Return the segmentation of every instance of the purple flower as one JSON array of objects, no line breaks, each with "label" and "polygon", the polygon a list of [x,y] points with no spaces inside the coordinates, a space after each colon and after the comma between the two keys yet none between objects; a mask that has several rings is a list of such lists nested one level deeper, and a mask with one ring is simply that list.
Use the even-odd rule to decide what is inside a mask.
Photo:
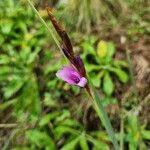
[{"label": "purple flower", "polygon": [[77,70],[75,69],[73,65],[69,65],[71,66],[63,66],[63,69],[58,71],[57,71],[56,75],[59,79],[60,78],[65,81],[71,85],[76,85],[81,87],[85,87],[86,83],[87,85],[87,80],[86,78],[81,76]]}]

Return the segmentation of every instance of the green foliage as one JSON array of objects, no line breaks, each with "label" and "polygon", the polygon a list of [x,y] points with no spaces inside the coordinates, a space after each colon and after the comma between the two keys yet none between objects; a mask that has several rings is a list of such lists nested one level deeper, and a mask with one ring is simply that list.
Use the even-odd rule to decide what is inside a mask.
[{"label": "green foliage", "polygon": [[[72,87],[66,84],[55,77],[56,70],[60,69],[61,65],[66,63],[59,53],[56,53],[56,48],[51,45],[54,45],[48,37],[50,36],[46,30],[36,18],[34,13],[24,0],[1,0],[0,3],[0,87],[0,110],[1,128],[0,132],[1,138],[0,149],[25,150],[54,150],[58,149],[67,150],[74,150],[78,149],[85,150],[111,150],[111,142],[106,132],[101,124],[95,129],[93,126],[97,125],[97,117],[94,113],[89,115],[90,111],[86,110],[88,103],[85,96],[81,102],[80,88],[76,87]],[[128,65],[126,61],[120,60],[114,57],[117,52],[113,42],[101,41],[97,43],[96,38],[91,37],[81,43],[83,50],[82,57],[91,80],[95,87],[102,90],[104,94],[102,98],[103,105],[114,104],[118,100],[114,96],[116,89],[116,82],[127,83],[129,77],[127,73]],[[67,5],[55,2],[58,9],[56,15],[63,18],[63,22],[68,25],[71,31],[68,35],[76,34],[77,37],[74,42],[81,42],[80,33],[74,31],[75,27],[88,32],[93,24],[99,28],[104,28],[100,21],[110,24],[116,24],[116,18],[122,15],[122,10],[118,11],[118,4],[122,1],[112,2],[99,2],[103,5],[95,5],[98,0],[90,1],[90,3],[86,0],[82,3],[78,1],[71,0]],[[125,146],[130,150],[135,150],[140,149],[144,150],[148,149],[150,138],[150,131],[148,127],[148,123],[143,125],[139,120],[139,117],[132,114],[124,123],[124,134],[123,141]],[[133,34],[149,34],[148,23],[144,14],[148,14],[148,10],[146,7],[145,10],[133,14],[131,18],[132,22],[128,26],[127,34],[133,39],[137,40],[138,35],[133,37]],[[117,133],[120,130],[115,126],[120,126],[117,119],[111,115]],[[14,123],[18,125],[14,128],[4,128],[6,123]],[[45,16],[45,11],[39,11],[43,18]],[[133,0],[131,7],[138,8]],[[133,100],[130,100],[130,103],[127,103],[127,107],[132,105]],[[114,9],[112,14],[110,9],[111,5]],[[106,19],[106,14],[109,10],[109,14]],[[69,5],[74,2],[77,5]],[[84,124],[84,119],[88,122]],[[14,135],[14,130],[18,132]],[[112,16],[117,12],[118,15]],[[76,14],[72,16],[72,12]],[[86,119],[86,113],[88,114]]]},{"label": "green foliage", "polygon": [[104,82],[103,80],[104,84],[103,82],[103,88],[104,92],[108,95],[111,95],[114,89],[114,85],[110,76],[109,73],[106,73],[105,77],[104,75]]},{"label": "green foliage", "polygon": [[130,116],[128,118],[128,122],[126,127],[127,133],[125,137],[126,138],[125,140],[129,142],[129,149],[132,150],[137,150],[138,148],[141,149],[146,150],[147,148],[146,143],[145,145],[144,140],[150,140],[150,131],[145,129],[145,125],[142,126],[139,121],[137,116],[135,115]]},{"label": "green foliage", "polygon": [[[57,149],[57,144],[60,143],[59,145],[59,149],[66,150],[71,150],[69,149],[75,150],[80,147],[81,150],[89,150],[89,144],[91,145],[92,144],[93,149],[96,150],[102,149],[107,150],[109,150],[109,146],[106,144],[111,141],[109,141],[108,137],[105,132],[98,132],[98,131],[95,133],[99,133],[98,136],[92,133],[84,131],[82,126],[78,121],[71,118],[71,113],[67,110],[63,110],[58,112],[58,110],[53,112],[46,114],[40,117],[39,124],[35,129],[32,129],[26,130],[25,135],[25,140],[28,144],[29,145],[21,148],[17,147],[13,149],[16,150],[22,150],[31,149],[29,150],[42,149],[49,150],[49,149],[53,150]],[[64,139],[63,141],[61,140]]]},{"label": "green foliage", "polygon": [[26,132],[26,137],[28,141],[32,143],[32,146],[31,147],[35,148],[33,149],[40,148],[44,148],[46,150],[56,150],[55,144],[51,137],[47,135],[48,134],[44,132],[40,132],[40,131],[35,129],[35,130],[33,129]]},{"label": "green foliage", "polygon": [[[17,3],[17,5],[15,1],[6,1],[0,3],[5,9],[0,10],[1,17],[0,28],[0,40],[1,42],[0,47],[1,51],[0,60],[0,71],[1,69],[0,78],[0,84],[2,85],[2,89],[4,96],[5,101],[10,100],[15,100],[15,104],[14,106],[18,115],[23,112],[28,111],[32,112],[32,114],[36,115],[40,113],[40,99],[38,89],[38,84],[36,75],[34,70],[38,59],[38,54],[41,50],[41,46],[47,41],[42,37],[46,37],[45,35],[45,29],[43,29],[39,23],[34,24],[34,30],[32,26],[35,20],[35,16],[30,8],[20,7],[21,2]],[[32,108],[30,107],[32,104]]]},{"label": "green foliage", "polygon": [[115,52],[116,54],[116,50],[114,44],[111,42],[101,41],[97,44],[97,48],[94,47],[95,41],[94,37],[91,37],[90,39],[82,43],[81,45],[83,48],[83,52],[82,56],[84,60],[86,67],[87,70],[95,87],[99,88],[102,87],[103,91],[106,95],[107,96],[112,96],[113,93],[115,89],[115,85],[114,80],[116,78],[122,82],[122,83],[126,83],[128,81],[129,77],[126,71],[124,70],[128,68],[128,64],[126,61],[122,60],[118,60],[115,58],[114,57]]}]

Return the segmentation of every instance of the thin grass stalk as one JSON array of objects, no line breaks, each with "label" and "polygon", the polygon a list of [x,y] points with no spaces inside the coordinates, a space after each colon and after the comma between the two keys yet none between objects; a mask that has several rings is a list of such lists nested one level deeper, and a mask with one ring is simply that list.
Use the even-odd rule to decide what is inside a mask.
[{"label": "thin grass stalk", "polygon": [[[95,109],[99,117],[104,125],[109,136],[113,144],[115,150],[119,150],[118,142],[117,141],[115,137],[115,134],[111,125],[110,121],[106,112],[103,106],[102,105],[101,100],[98,95],[93,85],[90,82],[91,87],[90,88],[92,89],[93,97],[89,96],[92,98],[92,102]],[[30,5],[39,18],[41,22],[47,29],[54,40],[59,49],[61,50],[61,46],[60,48],[59,43],[55,35],[54,35],[52,30],[48,27],[46,23],[42,18],[39,13],[31,2],[30,0],[27,0]]]},{"label": "thin grass stalk", "polygon": [[98,94],[96,90],[92,84],[89,78],[88,78],[90,82],[90,88],[92,91],[91,90],[92,96],[93,97],[89,96],[92,98],[92,102],[95,109],[97,113],[105,128],[110,138],[110,139],[112,142],[115,150],[119,150],[119,146],[117,140],[115,136],[115,133],[113,129],[109,118],[101,102],[101,99]]}]

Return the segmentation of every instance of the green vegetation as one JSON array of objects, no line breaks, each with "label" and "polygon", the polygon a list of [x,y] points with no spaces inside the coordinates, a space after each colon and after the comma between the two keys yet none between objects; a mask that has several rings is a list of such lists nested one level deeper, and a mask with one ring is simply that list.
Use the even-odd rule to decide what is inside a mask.
[{"label": "green vegetation", "polygon": [[[71,86],[57,78],[55,74],[66,62],[47,30],[42,24],[26,0],[5,0],[0,2],[0,149],[5,150],[59,150],[81,150],[111,150],[112,145],[111,140],[106,131],[104,122],[99,120],[98,116],[84,90],[75,86]],[[111,2],[106,0],[83,0],[83,2],[76,0],[71,0],[64,4],[61,0],[51,1],[49,2],[55,9],[54,13],[65,26],[72,41],[75,53],[80,53],[91,81],[96,89],[96,92],[101,99],[103,105],[107,111],[116,134],[117,139],[121,150],[148,150],[150,147],[150,129],[149,125],[150,87],[145,85],[149,83],[149,72],[144,71],[150,69],[147,64],[149,56],[147,43],[149,34],[149,19],[147,15],[149,11],[147,0],[139,1],[130,1],[112,0]],[[46,3],[37,0],[34,4],[39,12],[40,16],[45,20],[49,27],[51,27],[50,22],[45,9]],[[143,66],[148,68],[143,70],[136,59],[137,55]],[[127,53],[130,49],[131,53]],[[138,86],[140,84],[142,88]]]}]

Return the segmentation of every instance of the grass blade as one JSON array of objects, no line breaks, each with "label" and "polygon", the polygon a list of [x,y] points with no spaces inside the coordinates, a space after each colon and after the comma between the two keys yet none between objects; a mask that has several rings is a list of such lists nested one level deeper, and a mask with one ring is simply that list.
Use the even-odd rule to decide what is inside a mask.
[{"label": "grass blade", "polygon": [[115,133],[114,132],[111,124],[107,114],[101,102],[101,100],[96,90],[92,84],[91,83],[90,81],[90,87],[92,91],[93,95],[93,101],[92,101],[96,111],[103,124],[104,125],[107,132],[112,142],[115,149],[115,150],[119,150],[119,148],[117,140],[115,136]]}]

